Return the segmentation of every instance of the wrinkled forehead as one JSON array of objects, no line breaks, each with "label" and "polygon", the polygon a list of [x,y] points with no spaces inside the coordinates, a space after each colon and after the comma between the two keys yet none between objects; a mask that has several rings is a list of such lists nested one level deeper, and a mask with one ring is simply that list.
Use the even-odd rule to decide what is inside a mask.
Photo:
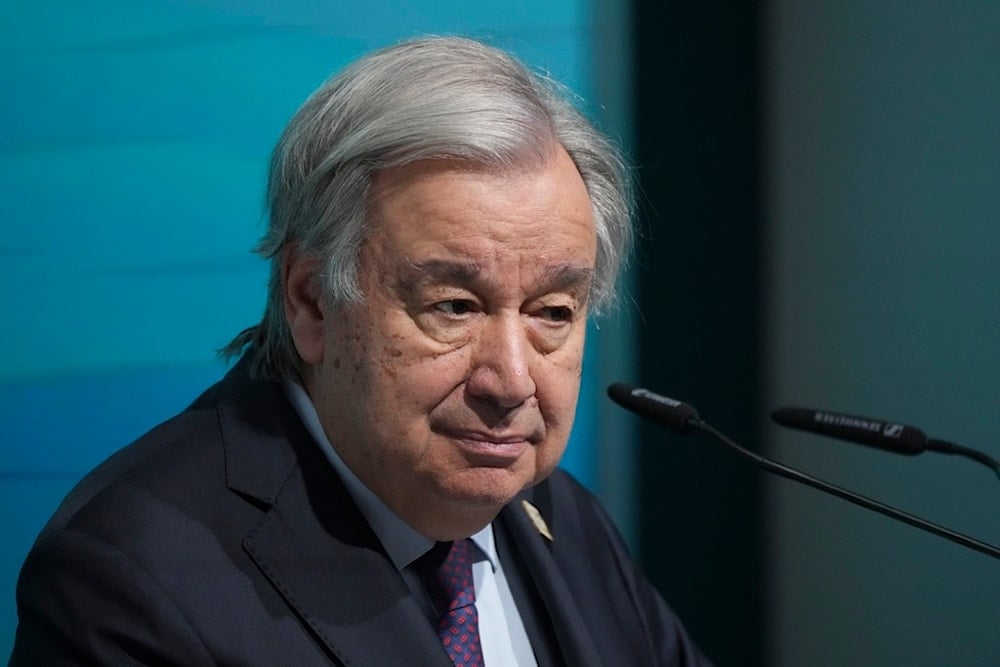
[{"label": "wrinkled forehead", "polygon": [[542,165],[500,169],[447,160],[424,160],[385,170],[379,176],[373,187],[366,245],[379,244],[385,251],[413,253],[411,259],[421,261],[468,256],[483,264],[493,264],[493,258],[543,263],[570,261],[590,269],[594,266],[596,237],[591,203],[583,180],[568,153],[560,148]]},{"label": "wrinkled forehead", "polygon": [[459,217],[474,217],[476,209],[503,217],[509,214],[513,217],[538,215],[559,227],[562,222],[585,220],[588,225],[593,225],[594,213],[589,191],[577,166],[567,151],[559,143],[554,143],[543,153],[536,151],[530,158],[511,164],[501,163],[497,164],[450,158],[427,158],[381,169],[373,175],[367,199],[367,235],[381,230],[388,221],[383,218],[390,213],[418,219],[423,211],[432,217],[443,212]]}]

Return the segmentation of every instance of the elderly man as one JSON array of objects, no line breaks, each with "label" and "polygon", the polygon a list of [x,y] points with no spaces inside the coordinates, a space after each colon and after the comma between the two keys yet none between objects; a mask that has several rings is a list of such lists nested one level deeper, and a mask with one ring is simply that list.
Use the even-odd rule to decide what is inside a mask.
[{"label": "elderly man", "polygon": [[44,530],[24,565],[18,589],[19,624],[12,664],[342,665],[640,665],[693,665],[706,663],[660,597],[639,572],[598,502],[556,466],[569,438],[578,392],[587,315],[609,302],[630,234],[628,184],[618,153],[551,85],[503,53],[470,40],[430,37],[367,55],[324,84],[294,116],[273,154],[269,184],[270,225],[259,251],[272,262],[270,289],[263,321],[239,335],[227,350],[243,356],[230,373],[186,410],[114,456],[79,483]]}]

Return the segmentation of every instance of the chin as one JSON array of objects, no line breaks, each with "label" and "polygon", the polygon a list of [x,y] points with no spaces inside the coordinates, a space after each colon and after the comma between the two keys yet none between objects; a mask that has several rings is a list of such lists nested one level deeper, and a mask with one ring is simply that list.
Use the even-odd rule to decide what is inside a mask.
[{"label": "chin", "polygon": [[536,483],[533,477],[522,474],[516,474],[511,470],[496,468],[479,468],[466,471],[451,480],[457,483],[445,485],[443,495],[452,502],[472,509],[498,511],[525,488]]}]

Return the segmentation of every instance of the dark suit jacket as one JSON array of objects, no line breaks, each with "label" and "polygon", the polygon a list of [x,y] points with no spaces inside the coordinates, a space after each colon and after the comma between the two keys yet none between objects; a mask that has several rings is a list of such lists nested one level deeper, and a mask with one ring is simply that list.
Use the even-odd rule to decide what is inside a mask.
[{"label": "dark suit jacket", "polygon": [[[19,621],[11,665],[97,664],[256,665],[451,665],[432,628],[341,482],[277,385],[249,380],[242,363],[186,410],[113,456],[79,483],[44,529],[23,566],[17,590]],[[703,664],[675,617],[632,562],[611,522],[593,497],[562,471],[505,507],[494,524],[499,550],[540,664],[596,665]],[[555,539],[542,537],[523,511],[522,497],[539,507]]]}]

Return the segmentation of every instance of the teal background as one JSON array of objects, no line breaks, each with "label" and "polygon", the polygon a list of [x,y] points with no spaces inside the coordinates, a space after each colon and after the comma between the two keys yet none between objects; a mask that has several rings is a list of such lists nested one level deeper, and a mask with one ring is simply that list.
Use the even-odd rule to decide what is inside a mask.
[{"label": "teal background", "polygon": [[[0,265],[5,279],[0,284],[0,442],[0,500],[6,532],[0,555],[0,657],[9,653],[16,621],[14,591],[17,570],[37,532],[71,486],[98,461],[182,408],[225,371],[214,352],[244,327],[257,321],[263,308],[266,266],[249,252],[264,228],[262,201],[267,157],[284,124],[309,93],[342,64],[370,49],[423,33],[457,33],[480,37],[514,52],[592,101],[594,10],[586,1],[466,3],[440,1],[390,2],[207,0],[121,0],[32,2],[15,0],[0,13],[0,85],[6,96],[0,115]],[[577,426],[563,464],[594,489],[600,485],[593,434],[599,397],[594,363],[588,361]],[[589,343],[588,360],[595,357],[596,334]]]},{"label": "teal background", "polygon": [[[765,87],[767,235],[765,359],[768,405],[800,404],[910,423],[932,436],[978,448],[1000,459],[1000,57],[1000,3],[984,2],[786,0],[767,3],[767,61]],[[1000,665],[1000,561],[785,481],[769,481],[765,530],[771,665],[880,665],[988,667]],[[1000,546],[1000,485],[989,469],[967,460],[931,454],[908,458],[771,427],[766,440],[776,458],[992,544]]]}]

